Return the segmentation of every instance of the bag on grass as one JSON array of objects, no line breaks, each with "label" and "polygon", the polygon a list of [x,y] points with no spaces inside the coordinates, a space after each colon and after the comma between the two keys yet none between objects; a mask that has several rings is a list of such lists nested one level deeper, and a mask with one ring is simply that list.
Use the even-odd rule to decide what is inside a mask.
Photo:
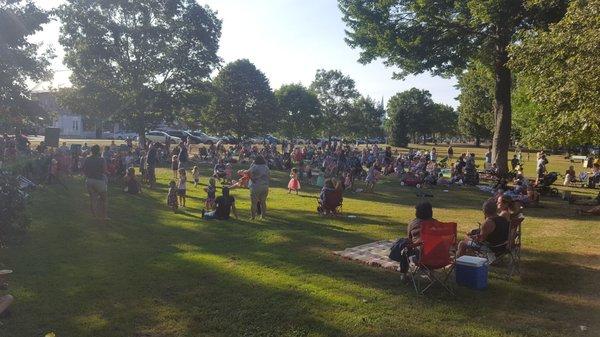
[{"label": "bag on grass", "polygon": [[402,252],[406,246],[408,242],[406,238],[400,238],[393,244],[390,250],[390,253],[388,257],[392,260],[399,262],[402,262]]}]

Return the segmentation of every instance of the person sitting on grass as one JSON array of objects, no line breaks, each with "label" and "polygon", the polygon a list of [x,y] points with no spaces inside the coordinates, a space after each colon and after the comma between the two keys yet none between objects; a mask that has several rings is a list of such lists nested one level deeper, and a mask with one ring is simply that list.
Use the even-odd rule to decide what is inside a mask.
[{"label": "person sitting on grass", "polygon": [[482,209],[485,217],[485,221],[480,229],[471,231],[464,240],[460,242],[458,246],[457,257],[468,254],[471,254],[475,251],[486,253],[490,251],[497,254],[502,252],[507,248],[503,244],[507,242],[509,233],[509,221],[504,217],[497,215],[497,206],[495,200],[491,199],[485,202]]},{"label": "person sitting on grass", "polygon": [[222,187],[222,196],[217,197],[215,200],[216,209],[214,211],[206,212],[203,208],[202,213],[202,218],[208,220],[216,219],[221,220],[228,220],[231,213],[237,220],[237,214],[235,204],[235,198],[229,194],[229,187]]},{"label": "person sitting on grass", "polygon": [[135,168],[131,167],[127,169],[127,173],[125,177],[125,187],[124,191],[127,193],[132,194],[137,194],[141,193],[141,185],[137,180],[135,174]]},{"label": "person sitting on grass", "polygon": [[565,174],[565,178],[563,184],[563,186],[567,186],[572,183],[575,183],[577,179],[576,177],[576,173],[574,169],[574,166],[571,165],[568,170],[566,170]]}]

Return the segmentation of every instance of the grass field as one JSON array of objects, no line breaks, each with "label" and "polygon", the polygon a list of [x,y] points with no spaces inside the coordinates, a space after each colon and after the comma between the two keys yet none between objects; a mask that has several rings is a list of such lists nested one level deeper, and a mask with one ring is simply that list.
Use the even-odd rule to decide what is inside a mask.
[{"label": "grass field", "polygon": [[[28,238],[2,251],[1,262],[15,270],[11,283],[11,293],[17,298],[9,318],[0,319],[0,336],[31,337],[53,332],[58,336],[136,336],[502,336],[600,336],[600,223],[600,219],[577,215],[575,209],[559,199],[543,200],[544,208],[525,210],[522,276],[509,282],[492,273],[488,290],[479,292],[458,288],[455,298],[435,288],[425,296],[417,296],[410,286],[401,282],[397,274],[339,259],[330,252],[382,239],[393,239],[404,235],[407,222],[413,218],[415,205],[419,200],[413,188],[402,187],[391,177],[378,185],[375,194],[345,194],[344,212],[357,218],[322,218],[315,214],[317,189],[304,186],[299,196],[286,194],[287,172],[274,172],[268,203],[271,212],[264,221],[250,221],[248,190],[235,190],[240,220],[206,222],[198,218],[204,192],[188,186],[188,210],[175,214],[165,206],[166,186],[171,172],[162,169],[159,188],[136,197],[128,197],[116,187],[110,189],[110,223],[97,222],[90,217],[82,179],[69,180],[68,191],[54,185],[34,193],[30,210],[32,223]],[[459,222],[459,234],[475,227],[482,218],[480,206],[487,196],[474,188],[456,187],[445,193],[440,189],[433,189],[434,216],[441,220]],[[549,168],[562,173],[569,162],[552,155]],[[525,164],[529,173],[534,169],[532,162]],[[204,184],[209,168],[204,166]],[[580,190],[582,194],[592,195],[592,191]]]}]

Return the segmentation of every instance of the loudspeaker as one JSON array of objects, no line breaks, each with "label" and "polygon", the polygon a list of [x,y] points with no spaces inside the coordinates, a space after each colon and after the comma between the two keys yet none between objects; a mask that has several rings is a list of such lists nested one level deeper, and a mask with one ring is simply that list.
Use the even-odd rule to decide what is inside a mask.
[{"label": "loudspeaker", "polygon": [[57,148],[59,146],[60,128],[46,128],[45,131],[45,135],[44,142],[46,146],[53,147]]}]

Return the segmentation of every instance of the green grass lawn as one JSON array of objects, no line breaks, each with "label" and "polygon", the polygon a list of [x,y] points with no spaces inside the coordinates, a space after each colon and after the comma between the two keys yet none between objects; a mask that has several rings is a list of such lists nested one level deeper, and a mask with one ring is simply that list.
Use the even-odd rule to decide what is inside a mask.
[{"label": "green grass lawn", "polygon": [[[419,200],[414,188],[402,187],[393,179],[386,179],[376,187],[376,194],[346,194],[343,212],[357,217],[323,218],[315,214],[317,189],[304,187],[299,196],[286,194],[287,172],[274,172],[268,203],[270,216],[264,221],[250,221],[248,190],[234,191],[241,216],[239,220],[207,222],[199,219],[204,191],[188,186],[188,210],[175,214],[166,208],[165,200],[170,171],[162,170],[159,177],[161,185],[155,191],[145,190],[140,197],[128,197],[116,187],[110,189],[110,222],[105,224],[91,219],[81,178],[70,180],[66,193],[60,186],[51,186],[33,194],[30,211],[32,219],[29,235],[21,243],[2,250],[1,262],[16,271],[11,278],[11,292],[16,298],[10,317],[1,319],[0,336],[31,337],[53,332],[59,337],[176,336],[593,336],[600,336],[600,239],[600,218],[579,217],[573,207],[557,199],[544,201],[545,208],[525,210],[522,276],[508,282],[493,271],[488,291],[474,291],[458,288],[456,298],[437,288],[420,297],[393,272],[357,264],[331,255],[332,251],[383,239],[394,239],[404,235],[407,222],[413,218],[414,206]],[[475,227],[482,218],[479,206],[487,196],[472,188],[455,188],[446,193],[441,189],[433,189],[434,216],[441,220],[459,222],[459,234]],[[554,155],[550,162],[562,171],[567,162]],[[586,326],[588,330],[581,333],[579,326]]]}]

